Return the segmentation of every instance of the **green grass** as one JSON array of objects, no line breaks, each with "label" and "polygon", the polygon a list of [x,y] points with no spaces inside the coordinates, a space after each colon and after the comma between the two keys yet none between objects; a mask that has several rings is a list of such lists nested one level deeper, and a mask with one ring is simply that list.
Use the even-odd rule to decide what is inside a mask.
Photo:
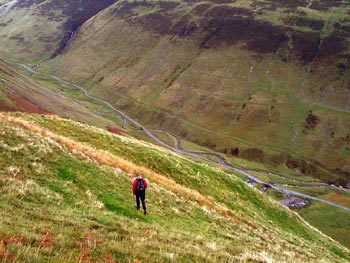
[{"label": "green grass", "polygon": [[[203,194],[209,194],[213,196],[217,196],[218,200],[224,202],[227,196],[223,195],[222,188],[219,193],[211,186],[213,182],[208,181],[208,171],[202,169],[202,167],[194,163],[193,163],[184,170],[177,169],[182,164],[177,161],[170,161],[166,159],[155,150],[142,151],[138,146],[134,147],[129,143],[125,145],[115,142],[113,137],[110,137],[103,134],[97,134],[88,129],[83,132],[80,132],[81,128],[80,126],[72,126],[71,122],[67,121],[65,123],[61,121],[53,119],[49,123],[46,119],[43,123],[40,119],[35,119],[38,123],[65,136],[73,137],[82,142],[88,142],[93,145],[98,149],[109,150],[113,153],[132,160],[139,165],[145,165],[155,171],[171,176],[177,182],[194,188],[203,192]],[[237,185],[233,186],[225,177],[220,176],[216,180],[215,185],[219,182],[226,187],[223,189],[234,189],[238,191],[244,192],[244,190],[238,190]],[[315,189],[319,192],[324,193],[325,189]],[[307,191],[307,193],[313,195],[309,190],[302,190],[300,191]],[[288,182],[287,180],[281,179],[281,182]],[[207,187],[203,189],[201,185],[205,185]],[[255,204],[259,206],[263,204]],[[258,168],[265,168],[263,167],[255,167]],[[307,179],[303,178],[298,178],[301,179]]]},{"label": "green grass", "polygon": [[350,246],[349,229],[349,220],[350,218],[349,213],[341,210],[324,205],[318,204],[312,204],[310,208],[300,210],[299,212],[301,216],[311,224],[322,231],[324,233],[330,236],[336,237],[336,240],[340,242],[348,247]]},{"label": "green grass", "polygon": [[345,158],[349,158],[350,156],[350,147],[346,146],[344,146],[341,152],[341,156],[345,159]]},{"label": "green grass", "polygon": [[[174,180],[178,184],[197,191],[208,198],[213,198],[216,205],[209,207],[198,202],[195,196],[183,195],[181,188],[174,192],[171,185],[150,181],[147,197],[149,215],[145,216],[134,208],[135,201],[131,191],[132,178],[128,173],[105,165],[101,165],[78,152],[72,153],[65,145],[47,137],[23,128],[19,129],[15,123],[5,118],[0,121],[1,138],[0,143],[0,186],[1,193],[0,204],[0,240],[13,239],[4,249],[18,262],[76,262],[83,258],[101,262],[108,256],[119,262],[127,262],[137,260],[144,262],[171,262],[175,260],[181,262],[215,262],[260,260],[263,252],[276,261],[290,261],[290,257],[281,251],[287,251],[302,262],[316,260],[316,257],[341,260],[347,253],[341,246],[326,239],[306,226],[296,215],[267,198],[259,192],[247,186],[239,179],[209,166],[185,159],[148,143],[113,135],[108,132],[70,121],[33,115],[27,116],[17,114],[16,116],[29,120],[52,131],[89,145],[96,151],[102,149],[133,162],[141,167],[145,166],[156,172]],[[220,214],[215,206],[221,204],[229,208],[228,215]],[[279,247],[273,246],[277,243],[285,245]]]},{"label": "green grass", "polygon": [[0,84],[0,102],[2,107],[13,107],[15,106],[13,102],[3,93],[2,87]]},{"label": "green grass", "polygon": [[[76,242],[78,246],[78,237],[85,237],[84,231],[92,231],[96,227],[99,231],[99,237],[107,238],[107,240],[113,240],[113,233],[117,230],[113,230],[111,234],[107,234],[112,225],[116,222],[133,220],[142,221],[150,221],[151,215],[148,217],[143,217],[133,209],[134,198],[128,198],[130,195],[130,180],[126,176],[121,174],[116,178],[115,172],[99,168],[94,165],[67,155],[60,156],[59,152],[55,152],[54,157],[55,159],[45,172],[45,178],[51,182],[49,186],[51,196],[58,194],[60,198],[58,206],[52,204],[48,206],[50,199],[48,195],[40,197],[33,189],[29,189],[21,205],[17,208],[24,212],[35,205],[39,209],[32,211],[38,216],[26,218],[19,217],[15,222],[24,225],[34,225],[40,228],[44,231],[46,227],[50,228],[50,232],[55,236],[55,247],[50,249],[59,252],[62,244],[56,244],[56,236],[62,228],[69,231],[64,234],[68,246],[70,242]],[[67,218],[65,221],[77,220],[82,226],[77,228],[75,232],[63,223],[59,224],[55,223],[54,215],[58,213]],[[24,260],[44,261],[45,251],[41,251],[36,255],[29,255]],[[13,203],[10,198],[11,194],[1,196],[6,200],[11,211],[16,211],[15,207],[18,202]],[[95,199],[100,199],[106,209],[101,212],[93,208]],[[22,161],[23,169],[27,166],[26,162],[30,160],[19,160],[17,156],[12,156],[12,163]],[[40,189],[45,189],[48,183],[42,181],[42,178],[37,178]],[[51,252],[50,258],[54,260],[62,260],[64,257]],[[5,235],[26,234],[26,232],[20,232],[20,228],[14,229],[19,232],[11,233]],[[111,220],[107,225],[101,226],[100,220]],[[79,247],[73,247],[75,251],[76,257],[79,253]],[[95,258],[102,257],[101,251],[95,255]],[[108,216],[113,218],[117,216],[122,216],[121,220],[116,218],[112,220]],[[107,185],[110,185],[109,193],[105,191]],[[66,208],[68,213],[64,213],[58,212]],[[135,230],[135,238],[137,239],[138,230]],[[24,258],[19,257],[18,260],[23,262]],[[162,200],[167,203],[167,197],[161,194],[166,198]],[[135,228],[135,225],[130,225],[131,230]],[[49,162],[45,158],[42,163]],[[182,222],[176,218],[177,224]],[[155,199],[151,192],[150,197]],[[191,228],[197,225],[192,223]],[[168,220],[171,220],[171,215],[169,215]],[[7,229],[2,227],[2,232]],[[108,215],[105,219],[104,213]],[[117,178],[119,182],[114,182]],[[123,231],[116,228],[119,232]],[[73,208],[72,212],[68,212]],[[202,223],[200,219],[198,223]],[[152,208],[152,201],[150,205]]]},{"label": "green grass", "polygon": [[[350,216],[349,212],[343,211],[339,209],[322,204],[317,202],[311,201],[311,206],[296,211],[306,220],[306,221],[334,239],[348,247],[350,246],[349,226],[348,221],[349,223]],[[321,198],[342,205],[349,207],[350,193],[346,190],[341,190],[333,188],[328,187],[326,188],[290,188],[290,189],[309,195]],[[270,190],[269,194],[278,200],[285,199],[274,191]]]},{"label": "green grass", "polygon": [[328,14],[327,15],[326,19],[326,23],[321,33],[321,37],[324,38],[331,35],[335,30],[335,25],[336,23],[340,23],[344,18],[348,16],[347,11],[346,13],[346,8],[348,5],[348,1],[343,1],[344,6],[342,6],[339,8],[332,8]]}]

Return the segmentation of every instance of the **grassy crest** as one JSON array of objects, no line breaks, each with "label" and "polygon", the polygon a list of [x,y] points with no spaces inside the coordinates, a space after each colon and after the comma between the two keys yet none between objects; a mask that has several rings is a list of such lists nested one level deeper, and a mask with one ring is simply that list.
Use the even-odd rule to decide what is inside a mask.
[{"label": "grassy crest", "polygon": [[[51,116],[12,114],[2,114],[0,116],[0,182],[1,188],[0,207],[0,256],[3,261],[28,262],[241,262],[253,261],[272,262],[313,262],[323,260],[327,262],[341,262],[349,259],[348,251],[338,244],[310,227],[298,216],[245,184],[235,176],[204,164],[194,162],[148,143],[126,137],[118,136],[96,128]],[[132,173],[135,169],[141,171],[150,181],[147,197],[149,215],[144,216],[134,208],[134,198],[131,193]]]}]

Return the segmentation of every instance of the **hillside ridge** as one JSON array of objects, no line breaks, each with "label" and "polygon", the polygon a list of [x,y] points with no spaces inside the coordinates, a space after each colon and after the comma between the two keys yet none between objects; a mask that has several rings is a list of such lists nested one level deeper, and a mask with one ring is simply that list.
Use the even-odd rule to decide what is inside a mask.
[{"label": "hillside ridge", "polygon": [[[244,262],[248,260],[296,262],[312,262],[317,259],[342,262],[348,257],[346,250],[336,242],[312,228],[296,214],[287,210],[274,201],[268,199],[256,190],[250,188],[238,179],[210,166],[193,162],[154,145],[126,137],[111,134],[103,130],[53,116],[0,113],[0,127],[2,134],[0,145],[3,151],[0,155],[1,160],[8,158],[1,173],[2,191],[2,199],[25,197],[19,209],[31,208],[35,220],[36,232],[32,230],[31,218],[23,214],[14,221],[20,223],[22,227],[13,229],[0,224],[0,240],[5,245],[0,256],[4,257],[4,251],[18,262],[25,262],[21,250],[21,245],[30,246],[25,258],[40,262],[49,259],[70,262],[86,259],[107,262],[106,255],[112,260],[122,261],[138,259],[142,262],[158,262],[162,258],[167,262],[169,254],[159,254],[159,246],[171,253],[179,260],[184,259],[196,262],[216,262],[229,259]],[[144,218],[133,211],[133,200],[124,195],[130,194],[131,174],[135,169],[140,170],[151,182],[148,197],[150,215]],[[168,242],[190,238],[192,231],[197,232],[197,222],[200,235],[209,235],[204,243],[190,252],[184,249],[194,240],[188,239],[188,244],[165,247],[161,243],[164,233],[160,224],[165,224]],[[68,254],[58,253],[67,249],[67,241],[90,239],[99,240],[103,239],[94,245],[85,247],[71,244],[72,248]],[[127,227],[134,224],[158,233],[150,237],[138,238],[136,232]],[[59,214],[70,215],[67,219],[79,222],[78,233],[71,232],[76,223],[69,223],[64,220],[59,225],[52,217]],[[152,254],[146,251],[134,254],[122,243],[133,247],[142,245],[146,241]],[[0,217],[18,214],[15,203],[7,203]],[[18,242],[9,241],[5,244],[3,240],[10,235],[17,238],[27,236]],[[154,160],[144,161],[137,159],[143,155],[153,156]],[[41,235],[47,242],[39,249],[35,247],[40,240]],[[159,201],[164,198],[175,205],[174,209]],[[239,247],[237,242],[242,242],[249,246],[248,250]],[[199,253],[206,244],[211,247],[208,252]],[[35,214],[44,210],[44,221]],[[112,246],[115,241],[126,250],[119,250],[117,246]],[[182,223],[186,227],[181,231],[175,226]],[[71,215],[70,206],[75,205],[75,213]],[[181,170],[186,171],[179,178],[176,174]],[[18,148],[27,155],[18,155]],[[31,161],[31,152],[38,157]],[[69,136],[61,136],[62,132],[69,132]],[[44,190],[48,193],[36,199]],[[135,160],[126,160],[124,156],[129,156]],[[89,196],[86,203],[80,199]],[[105,151],[105,145],[112,148]],[[41,203],[51,205],[37,206]],[[208,226],[207,233],[202,230]],[[171,221],[169,226],[164,220]],[[102,189],[103,182],[108,183]],[[114,238],[124,236],[121,240]],[[78,238],[79,232],[83,239]],[[19,189],[13,189],[16,184]],[[69,126],[71,130],[64,130]],[[32,245],[28,244],[28,237]],[[82,137],[76,140],[76,136]]]}]

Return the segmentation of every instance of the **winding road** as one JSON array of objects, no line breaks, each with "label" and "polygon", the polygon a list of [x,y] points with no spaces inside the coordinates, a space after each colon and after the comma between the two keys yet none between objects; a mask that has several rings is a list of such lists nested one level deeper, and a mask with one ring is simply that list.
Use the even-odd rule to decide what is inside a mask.
[{"label": "winding road", "polygon": [[[22,67],[26,70],[33,74],[44,76],[48,77],[66,85],[73,87],[81,91],[84,95],[92,100],[96,101],[108,107],[113,111],[119,114],[122,119],[128,121],[143,131],[146,135],[159,144],[168,149],[172,151],[180,154],[189,156],[195,158],[200,159],[226,169],[233,171],[246,177],[258,183],[266,185],[273,189],[285,194],[286,195],[292,195],[307,199],[316,201],[324,203],[341,209],[346,211],[350,210],[349,208],[320,198],[315,197],[300,193],[299,192],[282,188],[270,183],[264,182],[248,172],[242,169],[235,167],[230,164],[221,156],[217,154],[213,153],[199,153],[188,151],[180,147],[178,148],[169,145],[161,140],[140,123],[126,115],[126,114],[116,108],[108,102],[95,97],[89,94],[87,90],[80,86],[66,81],[56,76],[49,74],[39,72],[26,65],[21,63],[13,62],[6,61],[7,63],[17,65]],[[202,154],[211,155],[216,157],[220,160],[217,162],[210,159],[201,155]]]}]

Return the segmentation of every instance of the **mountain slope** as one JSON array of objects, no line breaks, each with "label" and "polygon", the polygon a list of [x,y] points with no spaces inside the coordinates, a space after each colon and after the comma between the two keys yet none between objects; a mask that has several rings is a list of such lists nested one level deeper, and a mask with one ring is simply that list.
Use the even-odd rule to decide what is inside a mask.
[{"label": "mountain slope", "polygon": [[90,87],[90,92],[96,96],[108,100],[149,126],[170,131],[188,140],[234,156],[271,164],[280,168],[285,167],[335,183],[345,186],[350,180],[349,136],[350,116],[349,30],[350,22],[348,18],[349,6],[346,2],[330,1],[325,4],[321,1],[227,1],[197,2],[177,1],[117,2],[99,13],[93,18],[84,23],[67,47],[59,56],[43,65],[42,69],[61,76],[76,83],[84,83],[88,80],[95,84]]},{"label": "mountain slope", "polygon": [[16,58],[22,61],[27,60],[32,61],[46,59],[53,57],[61,51],[65,46],[68,39],[73,35],[75,30],[80,27],[80,25],[103,9],[115,2],[115,0],[101,0],[97,1],[91,0],[78,1],[56,0],[45,0],[41,1],[29,0],[14,0],[4,5],[0,5],[0,52],[8,56],[16,53]]},{"label": "mountain slope", "polygon": [[[78,261],[119,262],[137,261],[146,262],[225,262],[229,261],[290,262],[313,262],[323,260],[327,262],[346,262],[349,256],[343,247],[311,228],[294,213],[267,198],[259,192],[249,187],[234,176],[203,164],[192,162],[163,149],[141,141],[114,135],[102,130],[52,116],[12,114],[1,113],[0,124],[1,133],[0,148],[1,168],[0,173],[1,191],[0,258],[21,262],[74,262]],[[130,192],[133,170],[140,170],[151,182],[147,193],[149,214],[146,218],[133,208],[134,200]]]},{"label": "mountain slope", "polygon": [[[40,2],[20,0],[11,2],[0,9],[2,31],[0,46],[3,56],[29,61],[34,64],[49,58],[55,58],[42,64],[44,69],[78,84],[93,84],[90,88],[93,95],[107,100],[151,127],[167,130],[195,143],[207,146],[219,152],[273,165],[279,169],[289,168],[290,172],[315,176],[325,181],[345,186],[350,180],[350,142],[349,138],[350,112],[349,32],[350,22],[348,16],[350,8],[346,1],[324,1],[308,0],[295,2],[282,0],[264,1],[158,1],[133,2],[129,1],[99,1],[99,6],[94,6],[93,1],[69,2],[58,0]],[[40,36],[35,33],[36,29],[40,29]]]},{"label": "mountain slope", "polygon": [[14,65],[10,65],[1,60],[0,61],[0,111],[19,111],[33,113],[50,113],[57,114],[64,117],[70,118],[103,127],[116,127],[115,122],[102,117],[89,108],[89,104],[85,104],[83,99],[81,100],[70,98],[64,94],[64,87],[60,86],[56,86],[57,83],[46,82],[43,84],[24,74],[19,70],[14,68]]}]

